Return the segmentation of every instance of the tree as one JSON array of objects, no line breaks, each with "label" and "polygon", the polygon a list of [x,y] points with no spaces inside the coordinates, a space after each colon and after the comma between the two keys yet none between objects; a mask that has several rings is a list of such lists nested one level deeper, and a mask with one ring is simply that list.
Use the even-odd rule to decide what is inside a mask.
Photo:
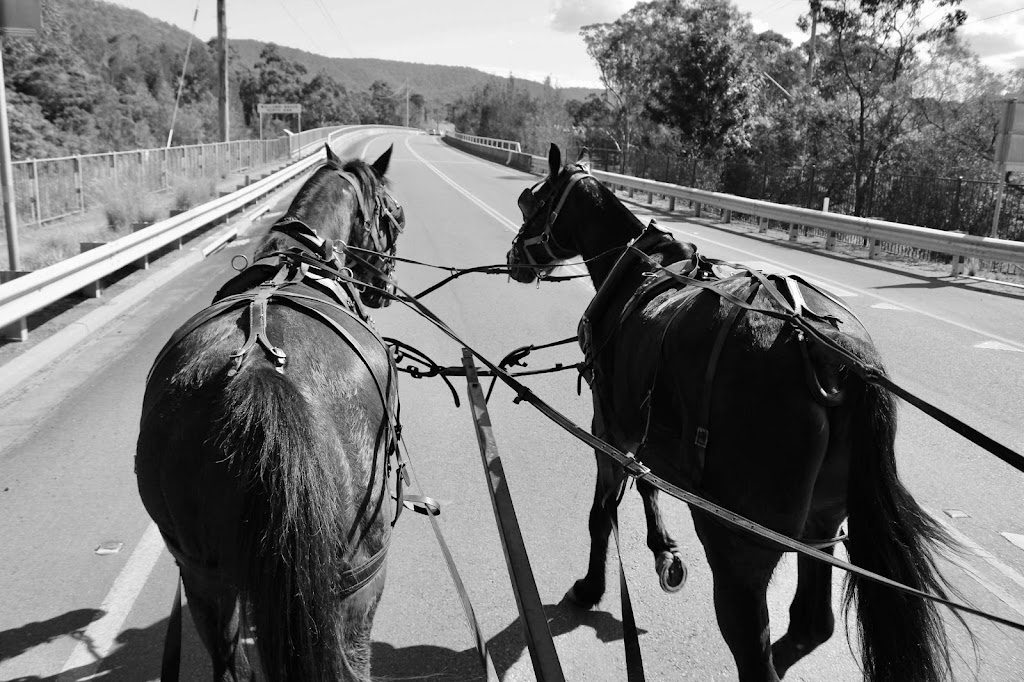
[{"label": "tree", "polygon": [[638,119],[653,87],[651,72],[655,61],[656,47],[646,37],[651,27],[646,24],[645,8],[659,3],[642,3],[612,23],[592,24],[581,28],[580,33],[586,45],[587,52],[597,65],[609,105],[614,114],[617,129],[615,135],[627,157]]},{"label": "tree", "polygon": [[819,93],[826,100],[839,128],[834,139],[845,163],[853,172],[856,191],[855,211],[859,216],[864,208],[868,180],[905,133],[907,122],[913,111],[913,87],[915,71],[919,65],[918,47],[950,36],[966,20],[966,14],[957,8],[961,0],[940,0],[939,7],[948,10],[933,28],[924,28],[922,12],[924,0],[837,0],[835,5],[821,5],[819,23],[828,28],[820,43],[821,66],[816,73]]},{"label": "tree", "polygon": [[370,104],[374,112],[375,118],[374,123],[393,125],[399,124],[399,116],[397,110],[398,100],[392,87],[386,81],[378,80],[372,83],[370,87]]},{"label": "tree", "polygon": [[586,26],[581,31],[589,53],[597,65],[619,124],[621,144],[627,151],[643,121],[668,127],[668,135],[648,125],[645,135],[651,138],[672,139],[690,152],[718,153],[743,143],[742,127],[746,117],[745,106],[752,82],[746,56],[752,30],[748,22],[729,0],[654,0],[641,3],[612,23]]},{"label": "tree", "polygon": [[652,121],[668,125],[676,131],[686,148],[706,155],[720,153],[744,143],[743,126],[748,115],[747,105],[753,81],[752,64],[745,58],[752,34],[749,22],[729,0],[695,0],[689,3],[669,0],[640,6],[650,15],[646,22],[654,32],[648,39],[656,45],[657,53],[652,72],[653,83],[645,106]]},{"label": "tree", "polygon": [[354,123],[358,121],[357,115],[351,104],[347,90],[328,74],[321,72],[302,87],[301,101],[303,106],[303,118],[309,128]]},{"label": "tree", "polygon": [[256,117],[258,103],[297,103],[301,100],[306,69],[302,64],[288,59],[281,55],[277,44],[269,43],[261,50],[260,61],[256,65],[256,70],[239,84],[239,93],[242,99],[244,115],[247,125]]}]

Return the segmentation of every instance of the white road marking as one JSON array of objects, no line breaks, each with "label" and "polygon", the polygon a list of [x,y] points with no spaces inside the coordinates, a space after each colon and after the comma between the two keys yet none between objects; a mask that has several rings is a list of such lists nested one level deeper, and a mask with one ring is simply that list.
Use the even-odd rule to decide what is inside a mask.
[{"label": "white road marking", "polygon": [[465,197],[505,227],[514,233],[518,233],[519,229],[519,225],[508,219],[498,211],[479,199],[474,195],[453,180],[412,149],[409,143],[409,138],[405,138],[404,143],[409,152],[428,168],[454,189]]},{"label": "white road marking", "polygon": [[[959,322],[891,299],[871,291],[850,287],[853,292],[899,306],[907,310],[962,329],[1003,343],[1015,349],[1024,352],[1024,345],[1018,342],[993,333],[978,329],[968,324]],[[812,281],[816,280],[827,283],[827,288],[832,291],[844,285],[831,279],[803,271],[790,265],[767,258],[762,255],[749,251],[690,232],[669,226],[670,230],[679,234],[696,237],[705,242],[741,253],[785,268],[792,272],[803,276]]]},{"label": "white road marking", "polygon": [[880,302],[870,306],[875,309],[898,311],[903,311],[907,310],[904,307],[894,304],[886,302]]},{"label": "white road marking", "polygon": [[957,519],[958,518],[970,518],[968,514],[960,510],[956,509],[949,509],[944,511],[944,513],[951,518]]},{"label": "white road marking", "polygon": [[1024,535],[1017,534],[1013,533],[1003,532],[999,532],[1003,537],[1011,543],[1020,549],[1024,550]]},{"label": "white road marking", "polygon": [[[416,158],[453,188],[496,220],[502,225],[514,233],[518,233],[521,226],[507,218],[498,211],[478,198],[438,169],[411,148],[409,144],[409,138],[405,138],[405,146]],[[586,269],[580,264],[568,264],[561,267],[573,274],[586,274]],[[590,286],[590,281],[579,280],[586,286]]]},{"label": "white road marking", "polygon": [[[971,550],[974,555],[983,560],[1019,587],[1024,589],[1024,577],[1012,568],[1004,563],[969,537],[955,528],[937,514],[929,510],[925,511],[957,541],[957,542]],[[984,579],[972,568],[968,572],[981,584],[993,594],[1019,613],[1024,617],[1024,602],[1006,593],[996,586]],[[954,563],[962,566],[963,560],[947,556]]]},{"label": "white road marking", "polygon": [[165,548],[163,540],[155,524],[151,522],[99,607],[103,615],[89,625],[81,635],[78,643],[64,664],[57,682],[71,682],[88,678],[111,650],[121,629],[149,576]]},{"label": "white road marking", "polygon": [[974,346],[975,348],[997,350],[1017,352],[1024,352],[1024,348],[1012,346],[1008,344],[996,341],[987,341]]}]

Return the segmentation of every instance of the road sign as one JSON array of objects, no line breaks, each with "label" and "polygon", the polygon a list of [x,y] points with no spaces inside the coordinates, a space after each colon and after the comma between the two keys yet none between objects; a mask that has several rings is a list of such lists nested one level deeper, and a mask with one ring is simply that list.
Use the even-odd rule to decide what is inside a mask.
[{"label": "road sign", "polygon": [[41,0],[0,0],[0,34],[12,36],[35,36],[41,29]]},{"label": "road sign", "polygon": [[292,103],[258,103],[257,110],[259,114],[301,114],[302,108],[302,104]]},{"label": "road sign", "polygon": [[996,165],[1001,175],[1007,171],[1024,172],[1024,99],[1011,99],[1004,102],[996,145]]}]

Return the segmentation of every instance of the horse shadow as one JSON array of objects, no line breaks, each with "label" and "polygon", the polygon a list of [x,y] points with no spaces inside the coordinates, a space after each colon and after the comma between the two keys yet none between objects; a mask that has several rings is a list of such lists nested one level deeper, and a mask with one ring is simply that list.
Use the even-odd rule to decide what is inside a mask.
[{"label": "horse shadow", "polygon": [[[475,647],[459,651],[431,645],[420,645],[398,648],[383,642],[374,642],[372,646],[372,679],[380,681],[408,679],[454,680],[467,681],[485,680]],[[622,622],[605,611],[584,611],[564,600],[556,604],[545,604],[543,607],[552,637],[557,637],[571,632],[581,627],[590,627],[602,643],[622,640]],[[487,647],[499,678],[503,678],[509,670],[521,657],[527,646],[523,633],[521,618],[517,618],[487,641]],[[646,634],[645,630],[637,628],[640,634]]]},{"label": "horse shadow", "polygon": [[[139,682],[143,680],[158,680],[160,676],[160,667],[167,622],[165,618],[147,627],[128,629],[119,634],[111,651],[97,663],[93,662],[83,666],[50,675],[32,675],[6,679],[5,682],[56,682],[60,680],[82,680],[101,679],[105,682]],[[93,609],[78,609],[45,621],[24,625],[18,628],[0,632],[0,661],[14,658],[34,647],[48,643],[67,635],[77,641],[85,641],[85,629],[91,622],[104,615],[104,611]],[[183,664],[183,673],[188,669]]]}]

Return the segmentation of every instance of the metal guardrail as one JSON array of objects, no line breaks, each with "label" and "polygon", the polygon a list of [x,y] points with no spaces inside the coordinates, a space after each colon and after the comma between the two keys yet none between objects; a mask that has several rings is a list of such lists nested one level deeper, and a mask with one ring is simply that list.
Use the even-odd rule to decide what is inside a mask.
[{"label": "metal guardrail", "polygon": [[[700,206],[713,206],[727,212],[727,220],[735,212],[790,224],[792,236],[795,226],[806,226],[830,232],[856,235],[866,238],[873,247],[875,242],[899,243],[933,252],[1024,265],[1024,242],[1020,242],[927,228],[783,205],[714,192],[687,188],[677,185],[601,171],[593,171],[594,176],[607,184],[693,202],[699,215]],[[534,156],[535,166],[543,161],[546,174],[546,160]]]},{"label": "metal guardrail", "polygon": [[[0,330],[43,308],[98,281],[124,267],[132,265],[148,255],[234,213],[309,169],[321,158],[314,153],[284,169],[235,192],[154,224],[139,231],[0,285]],[[313,152],[325,141],[332,143],[349,136],[381,130],[407,130],[392,126],[364,125],[332,130],[319,140],[307,140],[302,150]],[[22,329],[22,341],[27,337]]]},{"label": "metal guardrail", "polygon": [[494,148],[521,153],[522,151],[520,143],[516,141],[505,140],[468,135],[455,132],[446,134],[463,141]]},{"label": "metal guardrail", "polygon": [[284,137],[271,140],[239,140],[230,142],[113,152],[17,161],[12,164],[19,224],[43,224],[47,222],[82,213],[97,204],[97,198],[105,189],[122,182],[133,188],[149,191],[159,191],[173,187],[175,183],[192,178],[214,177],[280,160],[287,160],[303,142]]}]

